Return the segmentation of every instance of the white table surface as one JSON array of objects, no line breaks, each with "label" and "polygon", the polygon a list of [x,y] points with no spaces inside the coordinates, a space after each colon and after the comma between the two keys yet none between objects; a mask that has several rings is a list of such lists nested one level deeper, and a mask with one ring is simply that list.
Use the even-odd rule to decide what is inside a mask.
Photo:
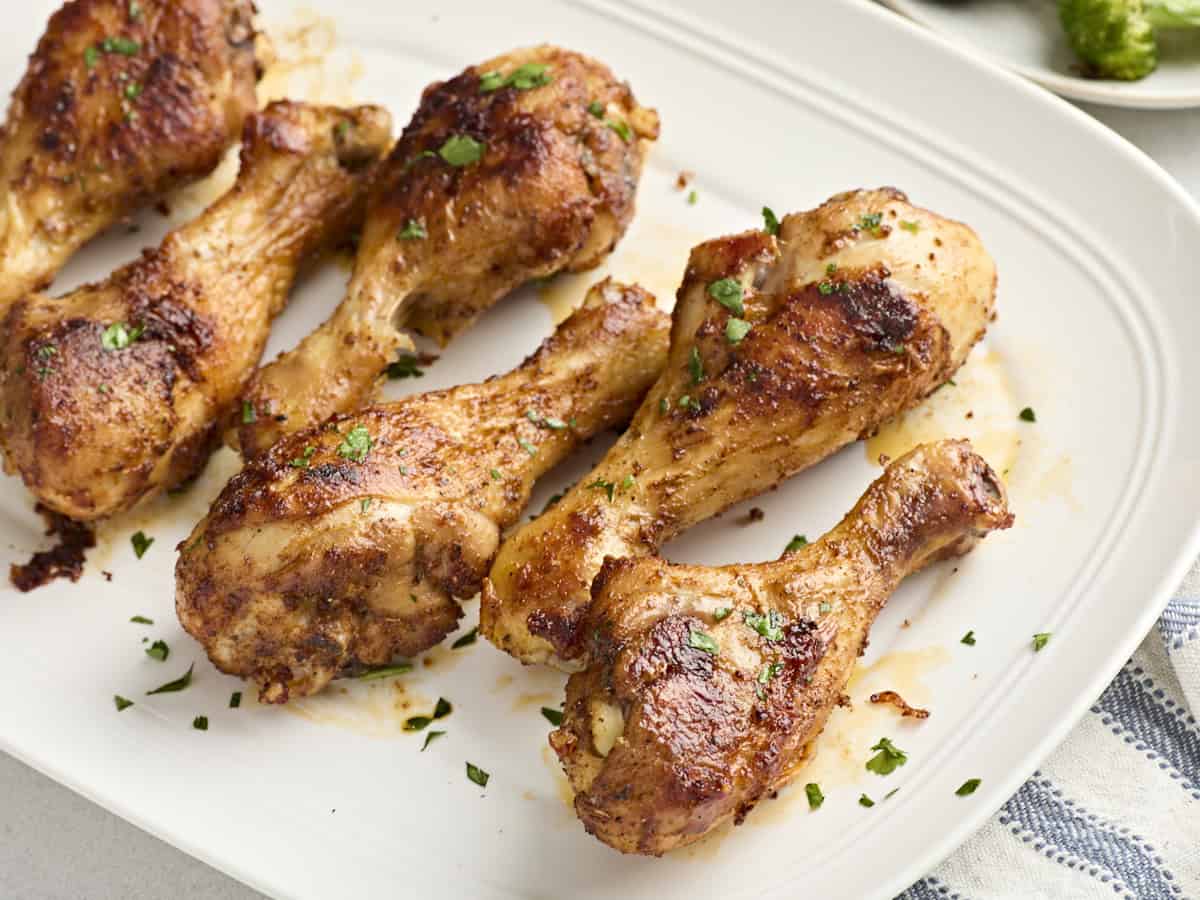
[{"label": "white table surface", "polygon": [[[219,900],[248,900],[261,895],[127,823],[0,752],[0,897],[30,900],[132,900],[169,897],[201,897]],[[1200,111],[1152,112],[1112,109],[1081,104],[1082,108],[1142,148],[1195,195],[1200,196]]]}]

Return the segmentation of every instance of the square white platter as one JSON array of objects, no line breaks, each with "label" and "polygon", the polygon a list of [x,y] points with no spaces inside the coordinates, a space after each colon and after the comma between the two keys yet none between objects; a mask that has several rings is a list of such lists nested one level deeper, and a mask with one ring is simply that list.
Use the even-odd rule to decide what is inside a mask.
[{"label": "square white platter", "polygon": [[[1136,645],[1198,549],[1196,512],[1200,507],[1200,353],[1200,210],[1145,157],[1073,108],[862,1],[829,0],[748,5],[705,0],[682,6],[613,0],[430,4],[323,0],[314,7],[262,0],[263,17],[280,50],[267,89],[320,99],[383,102],[403,126],[424,85],[515,46],[548,41],[600,56],[662,115],[663,137],[651,153],[633,229],[602,270],[513,295],[458,341],[419,379],[391,384],[390,395],[475,380],[515,365],[552,327],[552,314],[604,273],[645,283],[668,305],[693,242],[759,225],[759,209],[803,210],[851,186],[899,185],[915,202],[974,225],[1000,265],[999,318],[952,387],[867,448],[857,444],[765,497],[699,528],[666,549],[671,558],[718,563],[774,558],[795,532],[814,537],[835,523],[880,469],[872,458],[914,437],[969,434],[1008,480],[1017,524],[956,565],[940,565],[903,585],[879,621],[850,692],[854,708],[837,711],[803,780],[822,783],[826,805],[811,813],[796,786],[760,806],[742,826],[663,859],[622,858],[586,835],[568,807],[539,708],[560,703],[562,676],[522,668],[482,640],[458,651],[440,647],[397,681],[348,684],[284,710],[227,702],[240,683],[215,672],[173,618],[173,550],[237,464],[225,451],[193,487],[103,526],[83,579],[23,594],[0,588],[0,746],[147,830],[272,895],[291,897],[375,896],[602,897],[786,896],[887,897],[906,887],[978,827],[1062,737]],[[53,287],[56,292],[106,274],[214,194],[211,186],[175,199],[171,221],[151,212],[80,253]],[[347,272],[333,263],[305,283],[275,330],[269,354],[291,345],[336,303]],[[0,482],[0,564],[23,560],[43,542],[39,522],[19,482]],[[33,0],[8,8],[0,46],[0,85],[14,85],[54,3]],[[401,723],[443,695],[456,706],[428,751]],[[863,770],[871,744],[884,735],[908,752],[909,763],[886,779]],[[890,687],[933,713],[915,726],[864,699]],[[530,512],[602,452],[601,441],[542,485]],[[184,693],[144,696],[196,662],[195,682]],[[167,663],[147,658],[142,637],[170,643]],[[485,791],[465,778],[467,760],[492,773]],[[156,541],[139,561],[128,539],[139,528]],[[694,171],[695,205],[674,184],[682,170]],[[983,780],[975,796],[955,797],[955,788],[972,776]],[[1031,634],[1052,631],[1050,646],[1034,654]],[[753,525],[739,522],[752,504],[767,514]],[[118,716],[113,694],[138,701]],[[211,721],[207,733],[190,727],[201,713]],[[153,628],[129,623],[132,615],[153,617]],[[1016,418],[1029,405],[1037,423]]]}]

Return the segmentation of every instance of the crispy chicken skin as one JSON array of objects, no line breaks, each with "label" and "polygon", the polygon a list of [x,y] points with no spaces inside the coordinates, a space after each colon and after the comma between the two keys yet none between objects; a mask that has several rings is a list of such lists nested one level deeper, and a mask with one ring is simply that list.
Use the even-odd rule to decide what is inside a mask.
[{"label": "crispy chicken skin", "polygon": [[54,13],[14,95],[0,137],[0,316],[18,296],[46,286],[66,260],[87,240],[140,206],[172,188],[210,173],[241,132],[244,118],[257,108],[252,0],[73,0]]},{"label": "crispy chicken skin", "polygon": [[918,447],[889,466],[837,527],[821,540],[775,562],[714,568],[671,564],[657,558],[607,560],[593,586],[594,602],[584,621],[591,646],[589,667],[569,678],[563,724],[549,736],[576,791],[575,807],[589,833],[622,852],[656,855],[693,842],[730,819],[740,822],[756,803],[794,778],[842,694],[875,618],[901,580],[931,560],[964,554],[986,533],[1012,524],[1000,481],[966,441],[945,441]]},{"label": "crispy chicken skin", "polygon": [[[295,348],[261,370],[245,395],[258,414],[255,423],[242,424],[235,437],[247,457],[267,447],[283,435],[366,403],[398,348],[412,346],[400,329],[410,327],[444,344],[506,294],[527,281],[563,271],[581,271],[597,265],[613,248],[631,220],[646,142],[658,136],[657,114],[637,104],[630,90],[598,61],[555,47],[543,46],[506,54],[425,89],[420,106],[391,155],[371,196],[353,276],[344,300],[332,317]],[[526,71],[525,66],[544,66],[541,77],[486,92],[483,87]],[[604,109],[600,118],[588,111],[594,102]]]},{"label": "crispy chicken skin", "polygon": [[58,298],[29,294],[12,305],[0,331],[0,434],[9,471],[15,470],[43,504],[76,520],[93,520],[128,508],[140,499],[191,477],[206,460],[224,414],[235,401],[263,351],[272,319],[283,307],[299,267],[322,243],[342,238],[361,215],[368,175],[390,146],[390,117],[378,107],[343,109],[280,102],[246,120],[240,176],[231,191],[196,220],[169,234],[160,245],[103,281]]},{"label": "crispy chicken skin", "polygon": [[280,703],[321,690],[334,676],[422,651],[441,641],[463,615],[457,600],[474,596],[497,548],[501,532],[515,521],[528,500],[534,481],[595,433],[627,421],[665,363],[669,323],[647,292],[606,281],[591,290],[585,304],[518,369],[484,383],[419,395],[366,409],[289,436],[254,459],[226,487],[206,517],[183,544],[176,570],[178,615],[185,629],[202,643],[218,669],[256,681],[263,701]]},{"label": "crispy chicken skin", "polygon": [[624,434],[592,473],[581,480],[551,512],[524,526],[505,542],[482,589],[481,630],[499,647],[527,663],[548,662],[570,670],[582,651],[580,623],[589,602],[591,583],[605,558],[653,554],[664,542],[735,503],[758,494],[857,439],[870,435],[888,418],[914,405],[951,377],[983,334],[992,314],[996,276],[992,261],[970,228],[909,204],[898,190],[845,192],[810,212],[787,216],[777,238],[761,230],[710,241],[694,248],[678,294],[668,367]]}]

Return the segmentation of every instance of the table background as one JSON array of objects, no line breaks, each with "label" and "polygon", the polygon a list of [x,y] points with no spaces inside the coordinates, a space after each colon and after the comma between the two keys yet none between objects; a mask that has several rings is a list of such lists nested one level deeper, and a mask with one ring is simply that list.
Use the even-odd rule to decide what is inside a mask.
[{"label": "table background", "polygon": [[[251,900],[263,896],[127,823],[1,752],[0,757],[0,897],[36,900],[138,900],[176,896],[194,896],[224,900]],[[1200,197],[1200,111],[1148,112],[1115,109],[1079,104],[1085,110],[1146,151],[1193,194]]]}]

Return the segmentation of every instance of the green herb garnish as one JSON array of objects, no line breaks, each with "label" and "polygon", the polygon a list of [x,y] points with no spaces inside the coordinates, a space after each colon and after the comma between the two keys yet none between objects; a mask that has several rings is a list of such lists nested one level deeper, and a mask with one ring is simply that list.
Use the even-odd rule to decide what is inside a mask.
[{"label": "green herb garnish", "polygon": [[1033,636],[1032,645],[1035,652],[1037,652],[1044,648],[1048,643],[1051,637],[1051,633],[1038,633]]},{"label": "green herb garnish", "polygon": [[242,698],[242,692],[237,691],[232,693],[228,704],[230,709],[235,709],[240,707]]},{"label": "green herb garnish", "polygon": [[735,316],[742,318],[745,314],[743,298],[744,294],[741,283],[734,278],[724,278],[708,284],[707,293]]},{"label": "green herb garnish", "polygon": [[626,122],[618,119],[614,119],[610,117],[605,119],[605,125],[616,133],[626,143],[631,143],[633,136],[632,131]]},{"label": "green herb garnish", "polygon": [[881,738],[879,742],[870,749],[878,751],[876,755],[866,762],[866,769],[882,776],[888,775],[907,762],[907,754],[894,746],[888,738]]},{"label": "green herb garnish", "polygon": [[914,221],[901,220],[898,225],[903,229],[915,235],[919,232],[920,228],[919,224]]},{"label": "green herb garnish", "polygon": [[209,723],[207,716],[197,716],[193,721],[193,729],[201,731],[207,731]]},{"label": "green herb garnish", "polygon": [[776,215],[770,207],[762,206],[762,214],[764,221],[764,231],[769,234],[774,235],[779,235],[780,223]]},{"label": "green herb garnish", "polygon": [[691,648],[699,650],[712,655],[717,655],[720,649],[718,644],[711,636],[706,633],[692,628],[689,633],[688,644]]},{"label": "green herb garnish", "polygon": [[290,461],[289,465],[294,468],[301,468],[306,469],[310,467],[311,460],[316,450],[315,446],[310,446],[306,447],[301,456]]},{"label": "green herb garnish", "polygon": [[742,319],[736,318],[730,318],[727,323],[726,328],[726,338],[729,343],[735,345],[741,342],[750,331],[752,327],[750,323]]},{"label": "green herb garnish", "polygon": [[880,237],[882,233],[881,225],[882,217],[882,213],[872,213],[861,217],[856,226],[860,230],[866,231],[874,237]]},{"label": "green herb garnish", "polygon": [[434,730],[427,733],[421,749],[421,753],[425,751],[433,740],[445,735],[446,731]]},{"label": "green herb garnish", "polygon": [[976,643],[976,639],[973,630],[970,630],[961,638],[960,643],[970,646],[974,646]]},{"label": "green herb garnish", "polygon": [[701,383],[705,376],[704,366],[697,347],[693,346],[690,351],[688,365],[693,386]]},{"label": "green herb garnish", "polygon": [[399,233],[398,237],[402,240],[422,240],[427,238],[427,233],[425,228],[421,222],[415,219],[410,218],[403,229]]},{"label": "green herb garnish", "polygon": [[605,491],[610,502],[614,499],[614,494],[616,486],[614,482],[600,478],[585,486],[589,489],[599,489]]},{"label": "green herb garnish", "polygon": [[818,784],[814,783],[809,783],[805,785],[805,793],[811,810],[819,809],[823,803],[825,798]]},{"label": "green herb garnish", "polygon": [[147,696],[165,693],[179,692],[187,688],[191,683],[194,667],[193,663],[184,674],[175,680],[166,683],[157,688],[147,692]]},{"label": "green herb garnish", "polygon": [[1032,423],[1036,421],[1036,416],[1034,410],[1030,407],[1024,407],[1019,414],[1019,419],[1023,421]]},{"label": "green herb garnish", "polygon": [[789,541],[784,550],[784,554],[789,554],[809,544],[805,535],[797,534]]},{"label": "green herb garnish", "polygon": [[732,607],[721,607],[713,611],[714,621],[721,621],[728,617],[732,613],[733,609]]},{"label": "green herb garnish", "polygon": [[545,707],[541,707],[541,713],[546,720],[556,727],[560,726],[563,720],[564,715],[561,710]]},{"label": "green herb garnish", "polygon": [[134,702],[119,695],[113,695],[114,703],[117,711],[120,712],[135,704]]},{"label": "green herb garnish", "polygon": [[107,327],[101,335],[101,343],[103,348],[108,351],[117,351],[125,349],[137,340],[144,332],[144,326],[129,326],[123,322],[117,322]]},{"label": "green herb garnish", "polygon": [[139,531],[133,534],[130,539],[133,550],[137,558],[141,559],[149,547],[153,544],[155,539],[146,536],[143,531]]},{"label": "green herb garnish", "polygon": [[395,664],[371,669],[359,675],[358,679],[364,681],[379,680],[388,678],[411,672],[413,667],[411,663],[405,662]]},{"label": "green herb garnish", "polygon": [[169,657],[169,646],[161,639],[153,642],[149,647],[145,648],[146,655],[153,659],[163,662]]},{"label": "green herb garnish", "polygon": [[462,167],[481,161],[486,145],[467,135],[454,135],[446,140],[438,152],[442,160],[455,167]]},{"label": "green herb garnish", "polygon": [[360,463],[366,459],[372,447],[372,439],[366,427],[359,425],[354,427],[347,433],[337,449],[339,456]]},{"label": "green herb garnish", "polygon": [[529,442],[523,438],[518,438],[518,445],[533,458],[537,455],[537,448]]},{"label": "green herb garnish", "polygon": [[469,780],[482,787],[486,787],[490,778],[489,773],[475,765],[467,761],[466,766],[466,773]]},{"label": "green herb garnish", "polygon": [[553,79],[549,72],[549,65],[539,63],[528,63],[518,67],[506,78],[496,71],[487,73],[480,77],[480,93],[489,93],[505,87],[512,87],[518,90],[527,90],[549,84]]},{"label": "green herb garnish", "polygon": [[451,646],[452,649],[459,649],[474,644],[477,638],[478,627],[474,627],[453,642]]},{"label": "green herb garnish", "polygon": [[139,615],[134,615],[129,621],[132,623],[148,625],[153,625],[154,621],[152,619]]},{"label": "green herb garnish", "polygon": [[743,611],[743,622],[749,627],[769,642],[777,642],[783,639],[784,635],[782,626],[784,622],[783,616],[777,611],[772,609],[765,615],[750,611]]},{"label": "green herb garnish", "polygon": [[256,422],[257,416],[254,406],[248,401],[243,401],[241,420],[243,424],[251,424]]},{"label": "green herb garnish", "polygon": [[389,379],[396,380],[412,377],[417,378],[423,377],[425,373],[418,367],[419,359],[413,354],[400,354],[394,362],[390,363],[386,371]]},{"label": "green herb garnish", "polygon": [[968,796],[974,793],[981,784],[981,778],[971,778],[964,782],[954,793],[958,796]]},{"label": "green herb garnish", "polygon": [[874,806],[875,802],[869,797],[865,794],[862,794],[858,801],[859,805],[869,808]]},{"label": "green herb garnish", "polygon": [[605,106],[599,100],[592,100],[587,107],[587,111],[593,116],[597,118],[601,118],[604,116]]}]

